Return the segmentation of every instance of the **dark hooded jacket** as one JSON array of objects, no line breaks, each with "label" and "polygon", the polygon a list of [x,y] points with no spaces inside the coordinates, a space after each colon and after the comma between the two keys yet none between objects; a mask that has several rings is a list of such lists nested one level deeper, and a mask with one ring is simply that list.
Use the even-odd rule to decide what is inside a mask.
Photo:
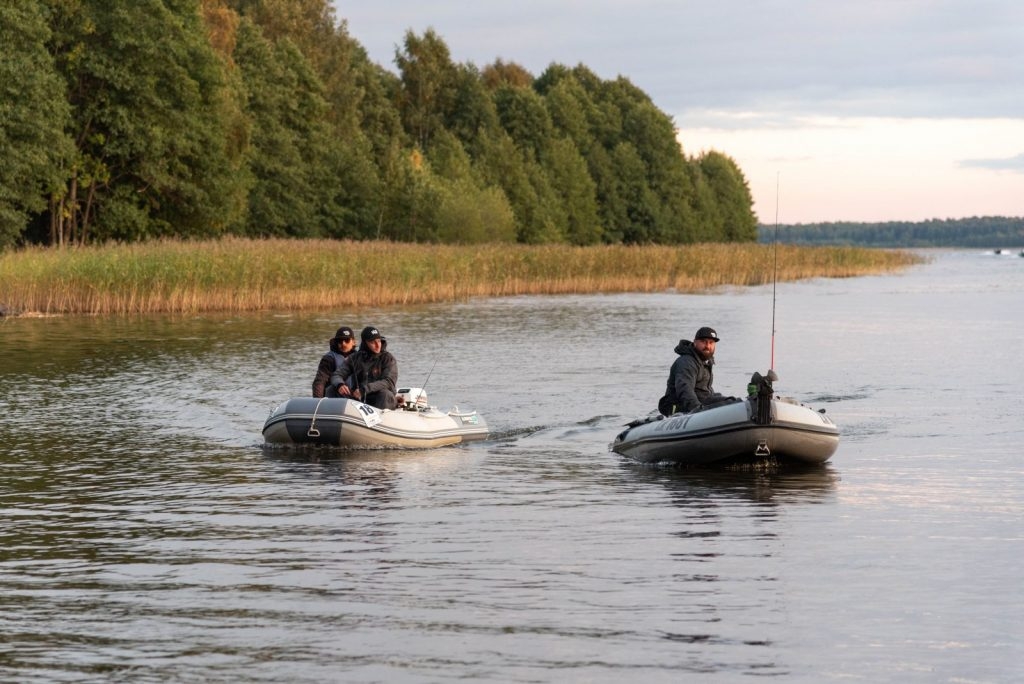
[{"label": "dark hooded jacket", "polygon": [[329,350],[320,360],[312,385],[312,396],[316,398],[327,396],[337,396],[337,385],[331,383],[331,377],[342,365],[346,357],[354,353],[354,348],[347,354],[342,353],[337,343],[337,338],[332,338],[329,344]]},{"label": "dark hooded jacket", "polygon": [[398,371],[396,358],[387,350],[387,341],[382,338],[381,350],[379,354],[373,354],[367,347],[365,342],[361,343],[359,350],[346,358],[345,363],[331,375],[331,385],[336,386],[347,381],[350,387],[360,390],[364,402],[380,408],[395,408]]},{"label": "dark hooded jacket", "polygon": [[659,402],[659,412],[666,416],[679,412],[690,412],[698,409],[705,405],[719,401],[724,398],[712,389],[714,359],[703,360],[690,340],[682,339],[674,350],[679,356],[671,366],[667,382],[666,393]]}]

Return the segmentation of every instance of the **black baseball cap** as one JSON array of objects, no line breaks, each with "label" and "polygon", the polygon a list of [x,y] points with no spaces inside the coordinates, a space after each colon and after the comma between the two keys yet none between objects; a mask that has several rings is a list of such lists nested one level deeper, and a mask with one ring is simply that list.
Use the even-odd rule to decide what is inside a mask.
[{"label": "black baseball cap", "polygon": [[335,339],[339,341],[348,340],[354,338],[354,333],[351,328],[346,326],[342,326],[336,331]]},{"label": "black baseball cap", "polygon": [[382,337],[379,331],[376,327],[371,326],[367,326],[362,330],[361,334],[361,338],[363,341],[367,341],[375,339],[379,339]]},{"label": "black baseball cap", "polygon": [[716,332],[713,328],[705,326],[700,328],[697,332],[694,337],[695,340],[700,339],[708,339],[718,342],[716,341],[721,341]]}]

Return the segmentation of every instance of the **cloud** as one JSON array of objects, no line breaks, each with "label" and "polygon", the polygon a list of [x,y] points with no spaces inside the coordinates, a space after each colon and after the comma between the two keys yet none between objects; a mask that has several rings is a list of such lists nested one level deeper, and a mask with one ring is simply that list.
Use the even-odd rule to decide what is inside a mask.
[{"label": "cloud", "polygon": [[394,71],[393,55],[408,29],[419,35],[432,27],[448,46],[453,61],[483,67],[500,58],[540,75],[550,64],[585,65],[604,80],[625,77],[650,96],[656,106],[674,120],[684,152],[690,156],[713,148],[733,158],[744,172],[760,215],[774,214],[781,174],[786,222],[917,220],[940,217],[1019,214],[1024,154],[1005,158],[1024,137],[1024,3],[1019,0],[580,0],[520,0],[515,3],[488,3],[477,0],[388,0],[358,3],[336,1],[339,18],[347,19],[350,35],[365,47],[370,59]]},{"label": "cloud", "polygon": [[338,17],[348,19],[351,34],[366,47],[372,59],[393,70],[393,53],[408,28],[419,34],[432,26],[449,47],[453,60],[483,66],[497,59],[519,63],[537,76],[552,63],[587,66],[604,78],[625,77],[650,95],[659,108],[677,118],[694,109],[780,112],[816,116],[967,118],[1019,117],[1024,108],[1024,45],[1019,28],[1024,25],[1024,2],[1013,0],[721,0],[522,0],[513,4],[493,4],[470,0],[390,0],[385,3],[342,3],[338,1]]},{"label": "cloud", "polygon": [[1015,172],[1024,173],[1024,153],[1012,157],[1000,158],[978,159],[968,159],[958,161],[957,165],[962,168]]}]

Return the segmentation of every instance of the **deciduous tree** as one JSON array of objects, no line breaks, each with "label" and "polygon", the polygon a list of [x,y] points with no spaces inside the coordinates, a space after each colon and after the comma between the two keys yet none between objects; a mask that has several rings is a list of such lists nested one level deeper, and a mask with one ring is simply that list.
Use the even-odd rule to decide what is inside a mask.
[{"label": "deciduous tree", "polygon": [[211,46],[197,0],[140,0],[130,3],[110,3],[99,0],[50,0],[54,26],[52,49],[67,84],[76,151],[65,170],[66,186],[54,195],[50,206],[55,242],[117,239],[135,240],[164,235],[207,236],[222,232],[231,222],[238,177],[229,154],[229,131],[221,110],[225,85],[223,66]]},{"label": "deciduous tree", "polygon": [[72,141],[65,131],[70,126],[70,113],[63,82],[47,49],[50,33],[44,6],[36,0],[9,0],[0,5],[0,137],[0,238],[0,249],[13,244],[23,237],[30,221],[45,210],[48,197],[63,184],[68,161],[73,151]]}]

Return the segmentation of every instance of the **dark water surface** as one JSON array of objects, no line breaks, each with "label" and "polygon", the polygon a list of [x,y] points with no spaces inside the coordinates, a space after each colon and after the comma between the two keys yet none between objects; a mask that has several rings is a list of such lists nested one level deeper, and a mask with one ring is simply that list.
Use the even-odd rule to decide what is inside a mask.
[{"label": "dark water surface", "polygon": [[[930,263],[893,276],[780,284],[777,290],[775,352],[776,390],[827,410],[844,433],[838,452],[824,468],[776,472],[680,471],[640,467],[606,451],[620,425],[655,406],[678,340],[708,323],[719,331],[716,389],[741,395],[749,375],[771,363],[772,287],[695,294],[511,298],[397,310],[285,315],[0,320],[0,679],[5,681],[602,682],[750,681],[750,676],[805,682],[1013,682],[1024,676],[1024,430],[1022,426],[1024,259],[938,251]],[[487,442],[432,451],[352,452],[264,448],[259,430],[272,405],[307,392],[327,338],[339,324],[380,326],[399,361],[402,384],[426,385],[432,404],[480,410],[496,433]]]}]

